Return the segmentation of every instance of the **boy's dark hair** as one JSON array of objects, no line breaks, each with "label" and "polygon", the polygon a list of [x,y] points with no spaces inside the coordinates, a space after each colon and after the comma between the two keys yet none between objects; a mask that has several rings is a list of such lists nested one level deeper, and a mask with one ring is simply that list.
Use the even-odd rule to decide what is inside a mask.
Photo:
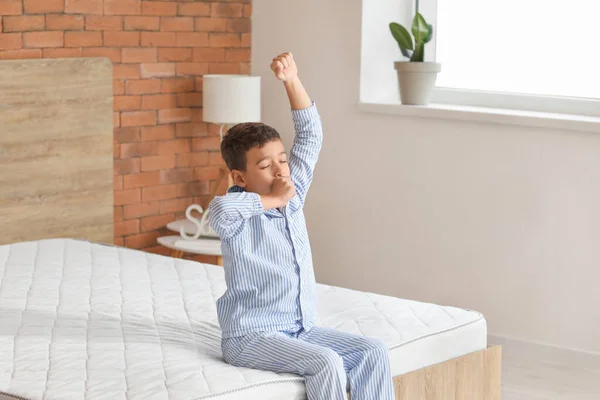
[{"label": "boy's dark hair", "polygon": [[251,149],[257,146],[261,147],[267,143],[281,139],[279,133],[274,128],[262,123],[241,123],[230,128],[224,136],[221,145],[221,150],[222,156],[227,166],[230,170],[234,170],[246,171],[246,166],[247,162],[246,153]]}]

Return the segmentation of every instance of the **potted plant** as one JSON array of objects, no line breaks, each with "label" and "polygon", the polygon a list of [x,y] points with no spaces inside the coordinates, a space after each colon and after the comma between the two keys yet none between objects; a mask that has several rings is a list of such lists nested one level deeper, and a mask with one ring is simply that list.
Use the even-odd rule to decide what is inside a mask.
[{"label": "potted plant", "polygon": [[426,105],[430,102],[437,75],[441,70],[441,64],[434,62],[424,62],[425,44],[431,40],[433,35],[433,29],[432,25],[427,23],[423,16],[419,13],[417,7],[417,11],[412,22],[412,37],[406,28],[395,22],[391,22],[389,26],[392,34],[399,46],[402,54],[410,60],[394,62],[398,75],[400,90],[400,95],[402,104],[416,105]]}]

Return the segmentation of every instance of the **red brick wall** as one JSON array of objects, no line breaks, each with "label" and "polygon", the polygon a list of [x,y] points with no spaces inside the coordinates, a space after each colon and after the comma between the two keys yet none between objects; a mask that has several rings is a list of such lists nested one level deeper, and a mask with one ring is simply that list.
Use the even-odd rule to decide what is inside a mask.
[{"label": "red brick wall", "polygon": [[[158,237],[169,233],[163,227],[170,221],[183,217],[186,207],[195,202],[206,207],[222,161],[219,150],[218,127],[202,122],[202,75],[209,73],[249,73],[251,29],[250,20],[252,8],[249,0],[194,1],[88,0],[0,0],[0,59],[87,57],[108,57],[114,65],[115,244],[160,253],[167,252],[155,242]],[[213,258],[195,257],[211,262]]]}]

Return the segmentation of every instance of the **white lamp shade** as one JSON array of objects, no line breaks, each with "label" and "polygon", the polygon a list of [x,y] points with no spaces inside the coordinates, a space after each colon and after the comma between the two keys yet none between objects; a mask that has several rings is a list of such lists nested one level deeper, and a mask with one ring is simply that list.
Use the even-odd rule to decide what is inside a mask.
[{"label": "white lamp shade", "polygon": [[260,85],[261,81],[259,76],[237,75],[204,75],[203,80],[203,118],[205,122],[221,124],[235,124],[245,122],[260,122],[261,118],[261,89]]}]

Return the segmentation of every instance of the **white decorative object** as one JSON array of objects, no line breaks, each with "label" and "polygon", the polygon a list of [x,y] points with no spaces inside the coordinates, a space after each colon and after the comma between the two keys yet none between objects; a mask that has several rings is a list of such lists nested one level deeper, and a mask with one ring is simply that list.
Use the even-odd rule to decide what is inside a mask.
[{"label": "white decorative object", "polygon": [[[191,236],[188,235],[184,226],[182,225],[179,230],[180,236],[186,240],[196,240],[200,238],[200,236],[218,238],[218,236],[214,230],[210,227],[208,219],[209,211],[208,208],[205,212],[202,207],[196,204],[191,204],[186,210],[186,218],[196,226],[196,233]],[[195,210],[201,214],[202,214],[202,218],[199,220],[191,215],[191,211]]]}]

